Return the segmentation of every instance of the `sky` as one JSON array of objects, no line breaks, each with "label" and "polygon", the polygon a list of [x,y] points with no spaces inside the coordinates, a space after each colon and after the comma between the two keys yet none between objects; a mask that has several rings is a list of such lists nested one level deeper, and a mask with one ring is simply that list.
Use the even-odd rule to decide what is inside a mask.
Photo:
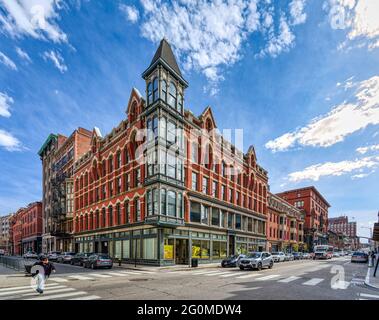
[{"label": "sky", "polygon": [[243,129],[243,152],[254,144],[259,164],[269,172],[270,190],[275,193],[314,184],[331,205],[329,216],[347,215],[351,221],[358,221],[358,235],[369,236],[369,228],[378,219],[379,199],[379,0],[215,0],[137,1],[115,0],[0,0],[0,216],[42,198],[41,163],[37,152],[51,132],[67,135],[80,126],[91,130],[96,125],[104,135],[126,117],[125,110],[132,88],[145,92],[145,84],[140,74],[148,67],[161,38],[166,37],[172,46],[184,77],[190,83],[185,95],[185,106],[199,116],[207,106],[211,106],[219,129]]}]

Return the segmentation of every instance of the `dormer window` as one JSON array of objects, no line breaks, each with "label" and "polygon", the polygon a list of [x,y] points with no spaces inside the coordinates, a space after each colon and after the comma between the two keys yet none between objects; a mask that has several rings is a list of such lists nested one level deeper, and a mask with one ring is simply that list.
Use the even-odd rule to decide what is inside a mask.
[{"label": "dormer window", "polygon": [[176,109],[177,97],[177,90],[175,84],[172,82],[170,82],[169,91],[168,104],[174,109]]}]

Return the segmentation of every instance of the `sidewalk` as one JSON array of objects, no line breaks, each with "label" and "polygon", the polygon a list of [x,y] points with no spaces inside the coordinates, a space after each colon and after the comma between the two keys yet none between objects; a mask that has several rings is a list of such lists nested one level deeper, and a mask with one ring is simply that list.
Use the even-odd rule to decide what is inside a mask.
[{"label": "sidewalk", "polygon": [[373,276],[374,274],[376,262],[376,259],[375,262],[373,266],[372,267],[368,267],[367,276],[366,274],[365,284],[368,286],[379,290],[379,265],[376,273],[376,277]]},{"label": "sidewalk", "polygon": [[192,268],[187,265],[183,265],[161,266],[157,266],[139,265],[135,265],[131,263],[125,264],[127,263],[122,263],[120,267],[117,262],[114,262],[113,267],[115,269],[124,269],[146,271],[166,270],[171,271],[188,271],[196,269],[216,268],[220,266],[220,263],[200,264],[196,268]]}]

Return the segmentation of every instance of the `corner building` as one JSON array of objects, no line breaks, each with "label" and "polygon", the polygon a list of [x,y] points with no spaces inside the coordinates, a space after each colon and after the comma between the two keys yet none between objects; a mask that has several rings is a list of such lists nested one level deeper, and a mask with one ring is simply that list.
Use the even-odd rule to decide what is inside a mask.
[{"label": "corner building", "polygon": [[264,250],[266,246],[267,174],[257,163],[254,148],[250,147],[245,155],[216,132],[216,124],[209,106],[198,118],[184,108],[184,92],[188,85],[182,75],[168,42],[163,39],[150,65],[142,75],[146,82],[146,100],[136,89],[132,90],[126,111],[127,117],[104,138],[96,127],[93,131],[90,150],[75,163],[74,176],[75,203],[74,220],[75,252],[102,252],[125,261],[156,265],[189,264],[191,258],[198,258],[200,263],[218,261],[227,255],[255,250]]}]

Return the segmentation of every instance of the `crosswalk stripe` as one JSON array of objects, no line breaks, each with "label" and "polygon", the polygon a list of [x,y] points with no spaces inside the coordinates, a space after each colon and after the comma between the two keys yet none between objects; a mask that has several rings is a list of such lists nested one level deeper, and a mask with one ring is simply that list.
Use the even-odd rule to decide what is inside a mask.
[{"label": "crosswalk stripe", "polygon": [[339,281],[331,285],[332,289],[347,289],[349,287],[350,283],[351,282],[345,281]]},{"label": "crosswalk stripe", "polygon": [[76,291],[78,292],[74,292],[59,294],[48,296],[41,296],[33,298],[25,299],[28,300],[43,300],[58,299],[65,298],[73,296],[84,295],[88,294],[87,293],[83,291]]},{"label": "crosswalk stripe", "polygon": [[300,277],[294,276],[290,276],[290,277],[277,281],[283,283],[288,283],[294,281],[298,279],[300,279]]},{"label": "crosswalk stripe", "polygon": [[195,272],[191,274],[193,275],[203,275],[208,274],[217,273],[220,271],[203,271],[199,272]]},{"label": "crosswalk stripe", "polygon": [[252,277],[254,277],[262,275],[263,274],[254,273],[253,273],[246,275],[237,277],[237,279],[246,279]]},{"label": "crosswalk stripe", "polygon": [[324,279],[318,278],[314,278],[310,280],[303,283],[303,285],[307,285],[312,286],[316,285],[323,281],[324,281]]},{"label": "crosswalk stripe", "polygon": [[102,278],[110,278],[113,276],[102,274],[93,273],[93,274],[90,275],[92,276]]},{"label": "crosswalk stripe", "polygon": [[379,295],[374,295],[370,294],[360,293],[360,297],[361,296],[369,298],[379,299]]},{"label": "crosswalk stripe", "polygon": [[[3,296],[18,294],[31,291],[32,290],[36,290],[31,286],[30,286],[26,289],[22,289],[12,290],[4,292],[2,292],[0,293],[0,297]],[[51,287],[51,286],[48,288],[55,288],[56,286]]]},{"label": "crosswalk stripe", "polygon": [[242,274],[239,272],[227,272],[230,274],[225,274],[220,276],[224,278],[236,276]]},{"label": "crosswalk stripe", "polygon": [[262,281],[269,280],[276,278],[281,276],[279,275],[270,275],[263,277],[255,279],[258,280]]},{"label": "crosswalk stripe", "polygon": [[227,274],[230,272],[218,272],[216,273],[208,274],[204,274],[204,276],[218,276]]},{"label": "crosswalk stripe", "polygon": [[53,278],[55,279],[50,279],[50,281],[54,281],[59,283],[64,282],[68,282],[68,280],[63,278]]},{"label": "crosswalk stripe", "polygon": [[[10,291],[14,290],[31,288],[31,286],[29,285],[27,286],[12,287],[4,288],[0,289],[0,292]],[[51,284],[46,284],[45,287],[52,286],[56,286],[59,284],[53,283]]]},{"label": "crosswalk stripe", "polygon": [[[64,287],[66,288],[55,289],[54,287],[54,290],[45,290],[43,294],[45,296],[49,295],[50,294],[60,293],[72,291],[75,291],[75,289],[71,288]],[[29,296],[38,295],[37,291],[32,293],[23,294],[20,296],[24,297]]]},{"label": "crosswalk stripe", "polygon": [[80,280],[92,280],[94,279],[89,277],[78,275],[72,275],[67,277]]},{"label": "crosswalk stripe", "polygon": [[93,300],[100,299],[100,297],[95,295],[91,295],[89,296],[82,297],[69,299],[67,300]]},{"label": "crosswalk stripe", "polygon": [[[8,300],[14,299],[19,297],[22,296],[35,295],[37,294],[35,289],[30,287],[28,288],[30,289],[25,289],[16,291],[8,292],[7,295],[2,295],[2,297],[0,297],[0,299],[3,299],[3,297]],[[61,290],[68,287],[64,286],[53,286],[55,287],[50,287],[45,289],[45,292],[50,292],[57,289]]]}]

